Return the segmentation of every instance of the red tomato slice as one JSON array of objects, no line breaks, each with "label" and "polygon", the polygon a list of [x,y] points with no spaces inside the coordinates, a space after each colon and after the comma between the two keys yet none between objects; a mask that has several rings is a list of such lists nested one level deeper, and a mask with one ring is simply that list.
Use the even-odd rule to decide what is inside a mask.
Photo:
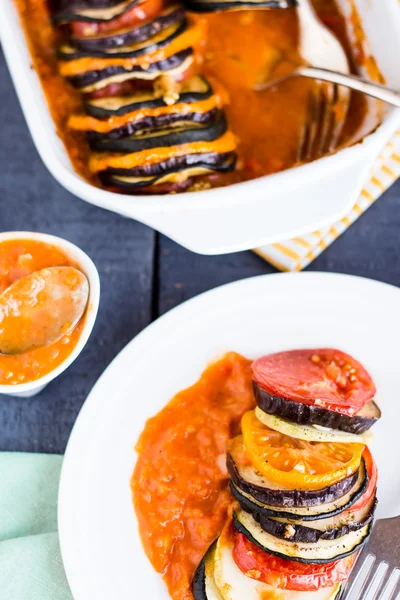
[{"label": "red tomato slice", "polygon": [[246,576],[277,588],[295,591],[316,591],[321,588],[332,586],[347,579],[354,558],[350,557],[327,564],[305,564],[276,557],[267,553],[251,542],[242,534],[236,533],[233,551],[233,557],[237,565]]},{"label": "red tomato slice", "polygon": [[151,91],[154,87],[154,83],[152,80],[151,82],[139,80],[127,80],[129,81],[111,83],[108,85],[98,90],[96,90],[86,95],[86,97],[94,99],[109,97],[114,96],[124,96],[131,95],[139,91],[143,90],[147,90]]},{"label": "red tomato slice", "polygon": [[377,480],[378,472],[376,464],[368,447],[365,448],[362,455],[364,459],[369,478],[368,486],[366,490],[359,500],[349,508],[346,512],[352,512],[360,510],[369,503],[372,497],[376,493]]},{"label": "red tomato slice", "polygon": [[255,361],[252,366],[254,380],[270,394],[311,405],[318,405],[329,410],[352,416],[361,410],[363,406],[373,398],[376,392],[375,386],[369,374],[361,364],[349,355],[336,349],[323,348],[317,349],[297,350],[282,352],[265,356]]},{"label": "red tomato slice", "polygon": [[95,23],[80,21],[72,22],[71,27],[73,35],[77,37],[87,37],[94,36],[98,34],[103,34],[110,33],[129,26],[133,26],[143,21],[151,18],[155,16],[162,10],[163,4],[162,0],[148,0],[135,6],[120,16],[110,21],[100,22]]}]

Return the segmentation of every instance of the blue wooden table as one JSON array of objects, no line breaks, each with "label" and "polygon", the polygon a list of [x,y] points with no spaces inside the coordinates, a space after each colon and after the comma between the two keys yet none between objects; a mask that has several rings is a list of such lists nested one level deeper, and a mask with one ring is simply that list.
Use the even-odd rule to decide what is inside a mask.
[{"label": "blue wooden table", "polygon": [[[35,230],[62,236],[83,248],[93,259],[99,270],[102,286],[99,316],[89,342],[77,361],[38,396],[30,399],[18,399],[0,395],[0,450],[12,450],[62,453],[81,405],[101,373],[126,343],[155,318],[187,299],[209,289],[228,282],[260,274],[272,273],[276,270],[250,251],[212,258],[193,254],[143,225],[92,206],[74,197],[60,186],[45,169],[34,147],[24,120],[3,59],[0,54],[0,230]],[[391,188],[362,218],[311,265],[310,270],[331,271],[361,275],[400,285],[400,183]]]}]

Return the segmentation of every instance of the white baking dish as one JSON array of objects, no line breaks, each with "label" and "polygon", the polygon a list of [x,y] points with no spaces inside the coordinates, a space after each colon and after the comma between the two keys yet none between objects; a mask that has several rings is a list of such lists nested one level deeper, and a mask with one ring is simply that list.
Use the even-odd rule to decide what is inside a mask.
[{"label": "white baking dish", "polygon": [[[17,12],[12,0],[2,0],[2,17],[0,21],[0,34],[7,62],[29,127],[40,156],[53,176],[68,190],[83,200],[140,221],[158,230],[192,251],[204,254],[219,254],[248,249],[305,233],[327,225],[342,217],[353,205],[367,176],[371,165],[383,146],[400,124],[400,109],[391,110],[377,130],[355,146],[307,165],[225,188],[166,196],[141,197],[120,195],[93,187],[76,174],[61,141],[57,136],[38,77],[31,67],[31,61]],[[400,72],[397,58],[400,54],[400,6],[398,0],[354,0],[375,57],[388,83],[400,89]],[[348,0],[339,0],[345,10]]]}]

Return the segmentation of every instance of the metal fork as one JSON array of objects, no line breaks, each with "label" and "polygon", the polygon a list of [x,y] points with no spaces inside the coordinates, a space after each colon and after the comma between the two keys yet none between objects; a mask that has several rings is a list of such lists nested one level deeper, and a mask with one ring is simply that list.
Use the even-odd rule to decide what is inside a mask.
[{"label": "metal fork", "polygon": [[[310,96],[308,115],[305,121],[299,145],[298,160],[302,162],[316,159],[335,150],[344,126],[350,103],[351,93],[348,88],[341,87],[334,83],[317,81]],[[307,65],[348,73],[350,70],[346,54],[340,42],[335,36],[319,19],[315,12],[310,0],[298,0],[298,14],[300,29],[300,55]]]},{"label": "metal fork", "polygon": [[400,594],[400,516],[392,518],[378,520],[374,527],[369,541],[360,553],[340,600],[396,600]]},{"label": "metal fork", "polygon": [[[297,157],[298,161],[310,161],[335,150],[344,126],[350,102],[351,93],[349,89],[330,82],[324,83],[317,80],[313,91],[310,95],[308,111],[301,137]],[[335,36],[320,20],[314,10],[311,0],[297,0],[297,11],[300,29],[300,35],[299,54],[306,65],[346,73],[350,72],[347,56],[340,42]],[[272,81],[262,81],[255,86],[255,90],[262,90],[270,87]],[[298,65],[293,65],[293,72],[295,69]],[[282,79],[288,78],[289,74]]]}]

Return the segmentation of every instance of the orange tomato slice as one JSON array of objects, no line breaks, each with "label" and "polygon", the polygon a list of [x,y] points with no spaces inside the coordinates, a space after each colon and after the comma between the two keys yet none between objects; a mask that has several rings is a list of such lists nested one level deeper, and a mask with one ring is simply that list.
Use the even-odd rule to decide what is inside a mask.
[{"label": "orange tomato slice", "polygon": [[289,489],[302,489],[307,490],[324,488],[354,473],[359,467],[362,453],[365,448],[364,444],[332,442],[308,442],[296,439],[275,431],[266,426],[257,419],[254,411],[250,411],[243,416],[241,424],[244,444],[253,466],[270,481],[279,484]]}]

